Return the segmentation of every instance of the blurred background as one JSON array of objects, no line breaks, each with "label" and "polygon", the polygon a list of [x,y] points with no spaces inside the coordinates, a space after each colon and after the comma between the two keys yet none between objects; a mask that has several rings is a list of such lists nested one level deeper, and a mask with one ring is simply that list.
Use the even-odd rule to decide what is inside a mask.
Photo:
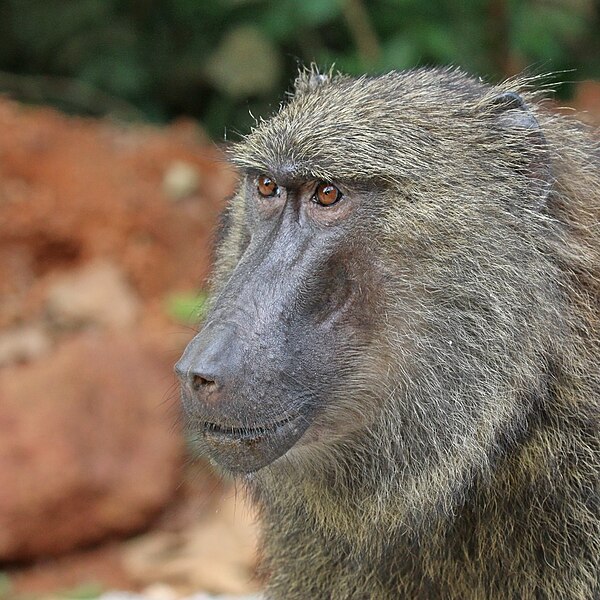
[{"label": "blurred background", "polygon": [[594,0],[190,0],[0,0],[0,599],[111,598],[116,590],[135,591],[155,600],[174,600],[194,594],[254,594],[262,585],[255,577],[257,524],[241,489],[221,481],[187,445],[182,431],[172,367],[201,319],[211,258],[212,233],[225,198],[234,191],[236,176],[223,159],[223,146],[247,132],[257,119],[276,110],[301,65],[313,62],[354,74],[429,65],[457,65],[492,82],[520,72],[554,74],[553,108],[578,110],[580,119],[600,124],[600,8]]}]

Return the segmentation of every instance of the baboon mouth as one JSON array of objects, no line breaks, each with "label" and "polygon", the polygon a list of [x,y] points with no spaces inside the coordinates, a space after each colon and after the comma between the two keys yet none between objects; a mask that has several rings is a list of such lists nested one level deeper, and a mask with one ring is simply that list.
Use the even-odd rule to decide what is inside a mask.
[{"label": "baboon mouth", "polygon": [[291,415],[271,423],[261,425],[236,427],[227,425],[223,425],[211,422],[204,422],[204,430],[205,434],[221,436],[237,439],[252,439],[270,435],[277,432],[277,430],[296,419],[299,415]]},{"label": "baboon mouth", "polygon": [[308,428],[309,420],[300,413],[295,413],[279,420],[258,425],[246,426],[233,426],[204,421],[203,425],[202,436],[205,451],[214,463],[230,473],[249,473],[260,469],[270,464],[285,454],[292,448]]}]

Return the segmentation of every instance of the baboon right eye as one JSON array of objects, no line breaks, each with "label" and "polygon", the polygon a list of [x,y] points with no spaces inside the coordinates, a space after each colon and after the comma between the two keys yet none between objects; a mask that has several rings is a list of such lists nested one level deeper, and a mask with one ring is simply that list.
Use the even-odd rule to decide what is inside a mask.
[{"label": "baboon right eye", "polygon": [[265,175],[258,176],[257,185],[257,189],[260,195],[265,198],[270,197],[279,196],[279,188],[277,184],[274,180],[269,177]]},{"label": "baboon right eye", "polygon": [[343,194],[337,187],[330,183],[326,182],[320,182],[312,199],[318,204],[325,207],[334,205],[342,198]]}]

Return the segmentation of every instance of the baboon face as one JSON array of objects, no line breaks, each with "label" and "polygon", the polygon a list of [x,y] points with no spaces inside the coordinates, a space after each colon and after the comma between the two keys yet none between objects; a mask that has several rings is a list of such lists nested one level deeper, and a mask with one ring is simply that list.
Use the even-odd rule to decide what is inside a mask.
[{"label": "baboon face", "polygon": [[[245,174],[236,202],[244,208],[243,242],[237,250],[239,258],[219,291],[201,332],[191,341],[176,369],[183,382],[183,404],[202,450],[218,465],[232,472],[254,471],[274,461],[294,446],[319,417],[328,401],[354,368],[357,349],[368,343],[373,330],[369,325],[369,292],[377,283],[378,276],[364,238],[364,203],[369,193],[335,182],[290,177],[284,167],[265,173],[249,172]],[[313,438],[319,436],[317,427],[311,432]]]},{"label": "baboon face", "polygon": [[402,469],[407,491],[425,487],[466,476],[502,435],[511,436],[530,400],[541,393],[543,367],[556,324],[557,272],[544,245],[552,224],[543,211],[552,177],[543,136],[534,115],[520,95],[495,89],[451,71],[416,71],[373,78],[309,77],[299,80],[295,96],[275,116],[259,125],[237,148],[233,159],[243,175],[241,186],[231,203],[217,261],[212,308],[200,333],[190,344],[177,367],[182,383],[184,405],[201,450],[227,471],[253,472],[287,454],[288,458],[312,457],[326,446],[319,458],[332,460],[350,439],[356,461],[386,455],[394,469]]}]

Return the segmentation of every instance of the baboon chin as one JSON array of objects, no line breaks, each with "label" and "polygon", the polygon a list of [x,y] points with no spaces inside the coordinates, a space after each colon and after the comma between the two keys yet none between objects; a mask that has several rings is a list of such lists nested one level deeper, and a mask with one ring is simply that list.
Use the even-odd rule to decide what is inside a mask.
[{"label": "baboon chin", "polygon": [[262,122],[231,151],[241,182],[225,213],[217,253],[210,308],[201,332],[192,340],[177,366],[191,438],[216,467],[246,483],[260,510],[263,524],[263,568],[269,599],[599,599],[600,591],[600,154],[593,134],[577,123],[550,112],[525,78],[493,86],[453,69],[424,69],[358,78],[319,73],[314,67],[300,74],[293,94],[272,118]]}]

